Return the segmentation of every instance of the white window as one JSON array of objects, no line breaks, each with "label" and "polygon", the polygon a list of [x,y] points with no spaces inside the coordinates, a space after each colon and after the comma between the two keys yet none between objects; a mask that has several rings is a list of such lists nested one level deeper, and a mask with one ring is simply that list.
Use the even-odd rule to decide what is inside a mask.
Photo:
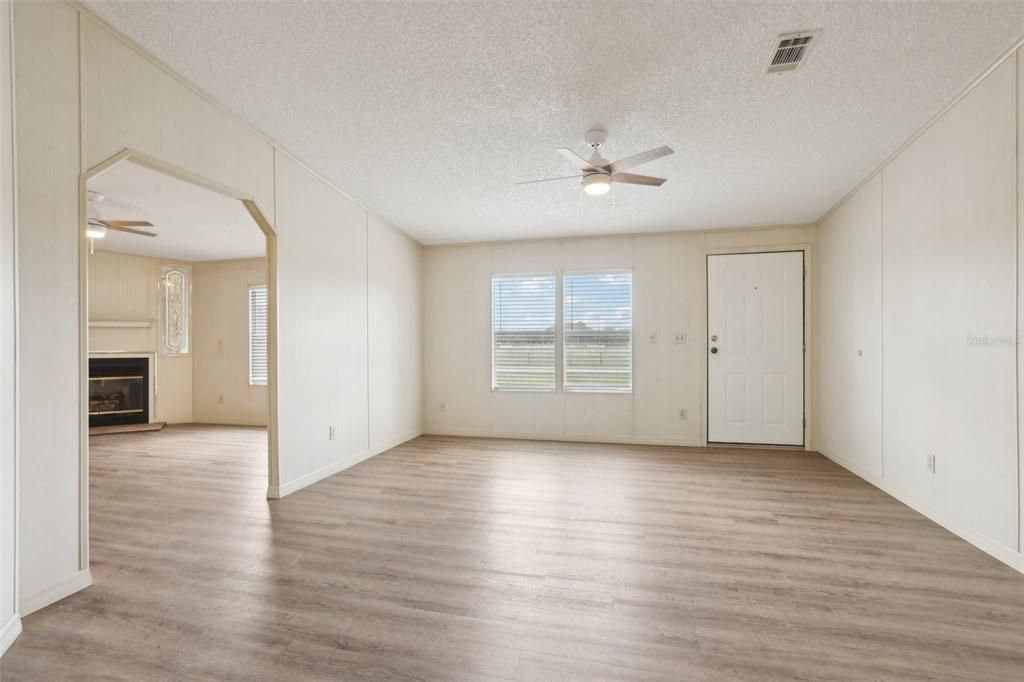
[{"label": "white window", "polygon": [[492,388],[496,390],[524,390],[555,391],[556,293],[556,281],[554,275],[513,275],[492,277]]},{"label": "white window", "polygon": [[249,289],[249,385],[266,385],[268,372],[267,352],[267,286],[254,286]]},{"label": "white window", "polygon": [[632,391],[632,323],[631,272],[610,272],[566,274],[563,283],[564,310],[563,329],[564,387],[566,391],[627,392]]}]

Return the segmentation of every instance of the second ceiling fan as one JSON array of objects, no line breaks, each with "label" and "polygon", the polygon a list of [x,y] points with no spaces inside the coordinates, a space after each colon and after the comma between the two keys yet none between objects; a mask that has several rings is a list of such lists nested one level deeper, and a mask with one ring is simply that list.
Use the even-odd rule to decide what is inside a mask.
[{"label": "second ceiling fan", "polygon": [[105,198],[103,194],[89,189],[88,196],[88,205],[87,236],[92,239],[105,237],[108,230],[118,231],[146,237],[156,237],[158,233],[138,228],[149,227],[154,227],[151,222],[142,220],[110,220],[102,219],[96,204],[103,202]]},{"label": "second ceiling fan", "polygon": [[560,147],[555,150],[582,172],[574,175],[521,182],[515,184],[521,185],[570,179],[582,178],[582,186],[587,195],[603,195],[609,191],[612,183],[623,183],[658,187],[667,182],[665,178],[622,172],[674,153],[670,147],[663,146],[633,155],[611,163],[600,155],[599,149],[607,141],[607,131],[595,129],[585,133],[585,141],[592,151],[590,159],[585,159],[567,147]]}]

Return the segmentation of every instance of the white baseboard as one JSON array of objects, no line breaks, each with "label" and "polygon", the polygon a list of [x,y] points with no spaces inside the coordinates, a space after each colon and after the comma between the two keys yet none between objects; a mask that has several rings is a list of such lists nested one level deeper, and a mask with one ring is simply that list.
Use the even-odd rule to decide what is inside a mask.
[{"label": "white baseboard", "polygon": [[376,455],[388,450],[421,435],[421,432],[414,432],[400,437],[380,446],[347,456],[331,464],[304,475],[287,483],[280,485],[275,491],[271,486],[268,490],[268,498],[281,498],[326,478]]},{"label": "white baseboard", "polygon": [[25,596],[20,599],[20,612],[23,617],[92,585],[91,571],[87,569],[73,574],[48,587]]},{"label": "white baseboard", "polygon": [[197,424],[208,425],[235,426],[258,426],[267,427],[267,419],[254,419],[250,420],[244,419],[224,419],[201,417],[195,417],[191,423]]},{"label": "white baseboard", "polygon": [[935,510],[914,496],[896,488],[886,481],[868,473],[843,458],[819,448],[822,455],[893,497],[993,557],[1018,571],[1024,573],[1024,554],[1002,544],[979,531]]},{"label": "white baseboard", "polygon": [[0,657],[4,654],[13,643],[22,631],[22,625],[20,615],[16,612],[0,629]]},{"label": "white baseboard", "polygon": [[579,434],[548,434],[505,432],[499,432],[469,429],[435,428],[428,428],[423,435],[486,438],[570,442],[622,444],[686,447],[707,447],[704,443],[698,440],[686,439],[672,439],[607,435]]}]

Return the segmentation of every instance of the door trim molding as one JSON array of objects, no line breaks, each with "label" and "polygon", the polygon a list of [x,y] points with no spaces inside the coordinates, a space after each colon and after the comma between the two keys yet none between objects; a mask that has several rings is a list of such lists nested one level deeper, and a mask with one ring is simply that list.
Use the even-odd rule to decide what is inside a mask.
[{"label": "door trim molding", "polygon": [[[90,566],[89,435],[88,419],[84,409],[88,402],[89,329],[88,296],[89,246],[85,230],[88,216],[87,196],[89,180],[119,163],[132,163],[241,202],[259,230],[264,234],[268,297],[268,412],[267,417],[268,497],[274,497],[279,485],[277,406],[277,235],[274,227],[250,194],[223,184],[130,148],[125,149],[89,168],[83,168],[79,176],[78,282],[79,346],[79,483],[79,572],[76,576],[89,575]],[[81,589],[87,585],[83,577],[79,583]],[[22,602],[22,615],[29,613]]]},{"label": "door trim molding", "polygon": [[703,446],[732,446],[736,444],[717,443],[708,439],[709,410],[708,359],[709,348],[708,341],[708,255],[746,255],[763,253],[802,252],[804,261],[803,298],[803,332],[804,344],[803,367],[804,395],[804,429],[802,446],[785,446],[810,451],[814,451],[813,432],[813,378],[813,314],[814,304],[811,283],[813,279],[813,245],[809,242],[797,242],[775,245],[767,245],[744,247],[704,248],[701,252],[701,280],[704,291],[700,301],[704,311],[700,318],[701,322],[702,346],[700,377],[704,405],[700,415],[700,435]]}]

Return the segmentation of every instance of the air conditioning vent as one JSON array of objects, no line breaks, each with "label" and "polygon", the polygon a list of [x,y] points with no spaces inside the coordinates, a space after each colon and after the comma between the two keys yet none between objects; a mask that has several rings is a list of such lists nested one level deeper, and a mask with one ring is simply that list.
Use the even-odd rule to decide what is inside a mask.
[{"label": "air conditioning vent", "polygon": [[766,74],[790,72],[800,67],[806,60],[817,39],[818,31],[787,34],[779,36],[773,47],[772,55],[765,69]]}]

